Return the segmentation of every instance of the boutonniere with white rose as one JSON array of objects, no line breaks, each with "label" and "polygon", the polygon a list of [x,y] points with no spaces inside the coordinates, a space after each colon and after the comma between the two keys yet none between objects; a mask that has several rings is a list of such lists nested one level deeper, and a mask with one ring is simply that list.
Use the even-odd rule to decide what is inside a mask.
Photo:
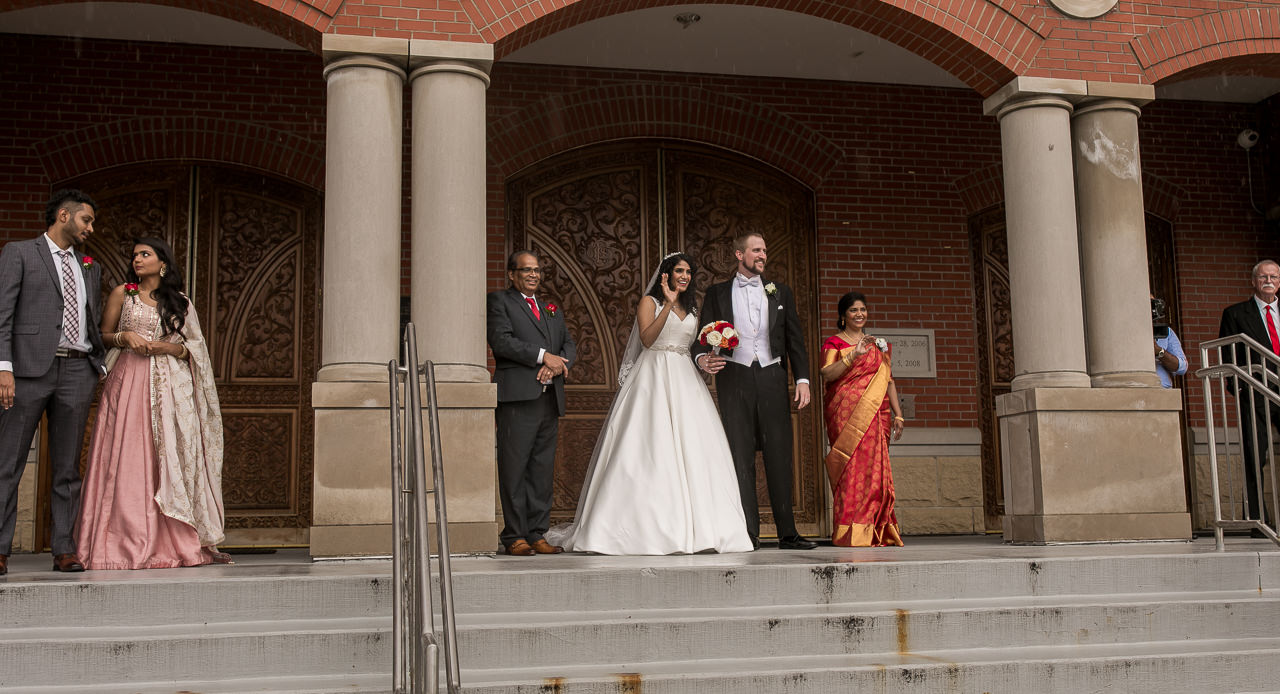
[{"label": "boutonniere with white rose", "polygon": [[875,338],[874,343],[877,348],[882,352],[889,352],[889,343],[885,339],[881,338]]},{"label": "boutonniere with white rose", "polygon": [[777,288],[776,283],[770,282],[764,285],[764,290],[768,296],[776,298],[777,292]]}]

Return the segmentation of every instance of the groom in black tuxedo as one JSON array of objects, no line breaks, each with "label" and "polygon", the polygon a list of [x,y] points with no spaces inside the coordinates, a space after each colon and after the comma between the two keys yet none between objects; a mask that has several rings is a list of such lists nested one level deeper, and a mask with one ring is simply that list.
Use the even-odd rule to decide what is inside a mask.
[{"label": "groom in black tuxedo", "polygon": [[537,297],[543,274],[537,255],[529,251],[517,251],[508,258],[510,288],[487,295],[487,338],[494,357],[498,404],[495,412],[500,496],[505,525],[499,538],[508,555],[561,554],[563,547],[551,545],[543,536],[549,526],[553,487],[553,471],[559,419],[565,412],[564,379],[576,356],[576,346],[557,307]]},{"label": "groom in black tuxedo", "polygon": [[720,320],[730,321],[738,333],[740,345],[719,355],[711,354],[709,346],[694,344],[694,358],[704,372],[715,375],[721,417],[732,454],[749,534],[756,549],[759,545],[759,512],[756,491],[755,452],[761,449],[772,511],[781,549],[813,549],[817,544],[801,538],[795,525],[792,504],[792,433],[787,370],[788,363],[796,380],[795,403],[802,409],[809,404],[808,362],[793,293],[788,286],[763,279],[767,255],[765,240],[759,234],[749,233],[734,238],[734,251],[738,264],[734,278],[708,287],[699,316],[703,325]]}]

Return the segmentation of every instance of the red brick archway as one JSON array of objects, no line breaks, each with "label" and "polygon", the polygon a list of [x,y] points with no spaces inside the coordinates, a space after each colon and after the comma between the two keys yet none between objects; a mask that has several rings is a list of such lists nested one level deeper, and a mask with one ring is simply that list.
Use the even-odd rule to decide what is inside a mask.
[{"label": "red brick archway", "polygon": [[1280,76],[1280,8],[1243,8],[1206,14],[1171,24],[1132,39],[1129,44],[1149,83],[1174,81],[1207,75],[1238,74]]},{"label": "red brick archway", "polygon": [[41,142],[35,149],[50,181],[66,180],[94,171],[128,164],[169,160],[208,161],[239,164],[288,178],[317,190],[322,190],[324,181],[324,153],[320,143],[267,127],[249,123],[194,116],[150,117],[108,122],[62,133]]},{"label": "red brick archway", "polygon": [[[820,0],[765,0],[753,4],[801,13],[857,28],[892,42],[938,65],[985,96],[1026,70],[1030,60],[1045,40],[1034,28],[996,3],[967,0],[945,4],[946,10],[928,4],[903,0],[859,0],[838,5]],[[678,4],[682,0],[653,0],[644,3],[633,0],[579,0],[560,9],[539,0],[494,3],[478,0],[463,0],[462,4],[484,39],[494,44],[497,58],[556,32],[601,17],[643,8]],[[734,0],[719,0],[732,5]]]},{"label": "red brick archway", "polygon": [[[138,4],[162,5],[197,11],[229,19],[264,30],[316,53],[320,53],[320,37],[329,27],[335,15],[343,5],[343,0],[133,0]],[[0,12],[67,3],[77,0],[0,0]]]},{"label": "red brick archway", "polygon": [[533,163],[573,148],[604,141],[627,138],[664,138],[702,142],[751,156],[769,164],[811,187],[816,187],[845,155],[840,147],[809,127],[769,107],[718,92],[693,88],[676,89],[657,82],[637,82],[584,89],[572,94],[550,96],[519,111],[497,119],[489,125],[488,157],[503,176],[508,176]]}]

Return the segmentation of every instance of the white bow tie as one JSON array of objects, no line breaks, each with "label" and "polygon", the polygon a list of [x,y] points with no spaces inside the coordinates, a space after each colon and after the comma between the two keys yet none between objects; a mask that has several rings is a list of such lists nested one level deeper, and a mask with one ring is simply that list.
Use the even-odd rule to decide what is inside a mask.
[{"label": "white bow tie", "polygon": [[736,275],[736,286],[741,287],[752,286],[761,287],[761,281],[759,276],[755,276],[748,278],[741,275]]}]

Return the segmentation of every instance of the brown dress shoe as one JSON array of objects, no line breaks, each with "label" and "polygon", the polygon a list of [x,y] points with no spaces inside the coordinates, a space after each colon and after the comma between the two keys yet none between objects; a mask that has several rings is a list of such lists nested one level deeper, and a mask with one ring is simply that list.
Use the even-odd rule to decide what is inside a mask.
[{"label": "brown dress shoe", "polygon": [[7,563],[8,555],[0,554],[0,575],[7,575]]},{"label": "brown dress shoe", "polygon": [[67,553],[69,554],[60,554],[54,556],[53,570],[63,572],[81,572],[85,570],[83,565],[75,554]]},{"label": "brown dress shoe", "polygon": [[532,544],[533,551],[539,554],[556,554],[563,553],[564,549],[562,546],[552,545],[544,539],[540,539]]},{"label": "brown dress shoe", "polygon": [[523,539],[518,539],[506,546],[506,551],[508,555],[523,556],[531,556],[535,555],[535,549],[531,547],[527,541]]}]

